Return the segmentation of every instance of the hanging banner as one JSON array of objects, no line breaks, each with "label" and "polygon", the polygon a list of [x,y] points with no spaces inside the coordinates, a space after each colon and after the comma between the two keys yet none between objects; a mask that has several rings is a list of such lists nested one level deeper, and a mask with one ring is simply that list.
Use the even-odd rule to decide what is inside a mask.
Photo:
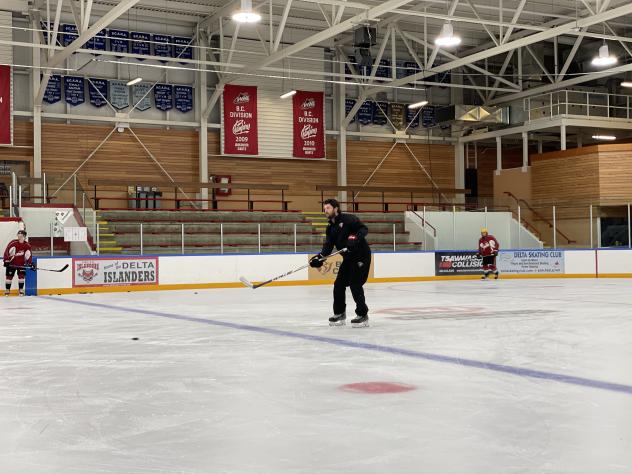
[{"label": "hanging banner", "polygon": [[390,60],[386,59],[382,59],[381,61],[380,59],[379,65],[376,72],[376,77],[379,78],[387,78],[391,77]]},{"label": "hanging banner", "polygon": [[407,73],[406,62],[402,61],[397,61],[396,66],[396,79],[400,79],[407,76]]},{"label": "hanging banner", "polygon": [[150,96],[151,88],[151,83],[139,83],[141,84],[134,85],[132,95],[133,107],[138,110],[143,111],[148,110],[151,106]]},{"label": "hanging banner", "polygon": [[325,153],[324,106],[324,92],[319,92],[298,91],[293,97],[293,156],[299,158],[325,158]]},{"label": "hanging banner", "polygon": [[154,87],[154,94],[155,106],[158,110],[165,111],[171,110],[173,107],[173,86],[168,84],[156,84]]},{"label": "hanging banner", "polygon": [[113,107],[119,110],[127,108],[129,105],[129,90],[127,85],[125,81],[110,80],[109,84],[110,88],[110,101]]},{"label": "hanging banner", "polygon": [[[46,22],[41,22],[40,24],[45,44],[48,44],[49,41],[48,36],[48,32],[49,28],[52,36],[53,27],[53,24],[51,24],[48,27]],[[56,46],[60,46],[62,45],[61,41],[62,37],[62,35],[58,33],[56,41]]]},{"label": "hanging banner", "polygon": [[73,42],[78,36],[78,31],[76,26],[72,24],[61,24],[61,33],[63,33],[61,36],[61,42],[62,46],[67,46]]},{"label": "hanging banner", "polygon": [[75,106],[85,103],[85,97],[84,78],[76,76],[64,76],[64,94],[66,103]]},{"label": "hanging banner", "polygon": [[436,126],[435,107],[431,106],[426,106],[421,109],[421,119],[422,127],[427,128],[431,128]]},{"label": "hanging banner", "polygon": [[[355,105],[356,101],[353,99],[345,99],[345,116],[349,115],[349,114]],[[349,123],[354,123],[356,119],[355,115],[354,117],[352,117]]]},{"label": "hanging banner", "polygon": [[193,88],[190,86],[175,85],[174,88],[175,105],[175,109],[183,113],[187,113],[193,109]]},{"label": "hanging banner", "polygon": [[[349,67],[348,63],[345,62],[345,74],[349,75],[353,75],[353,72]],[[348,58],[353,67],[355,67],[357,71],[357,65],[354,62],[356,61],[355,56],[348,56]],[[346,78],[347,81],[352,81],[355,79],[350,78]]]},{"label": "hanging banner", "polygon": [[108,31],[108,35],[110,38],[110,51],[115,52],[125,53],[129,53],[129,31],[110,29]]},{"label": "hanging banner", "polygon": [[420,109],[411,109],[408,107],[406,107],[406,123],[409,124],[409,128],[417,128],[419,125],[419,117],[421,113]]},{"label": "hanging banner", "polygon": [[61,100],[61,94],[62,90],[61,83],[61,75],[52,75],[49,79],[43,99],[43,101],[49,104],[55,104]]},{"label": "hanging banner", "polygon": [[405,122],[404,118],[405,112],[405,105],[401,103],[391,103],[389,109],[390,119],[393,126],[399,130],[403,130],[405,127]]},{"label": "hanging banner", "polygon": [[11,97],[12,83],[12,73],[11,66],[5,65],[0,65],[0,145],[10,145],[13,143],[12,136],[12,101]]},{"label": "hanging banner", "polygon": [[421,69],[417,63],[409,61],[404,63],[405,71],[405,76],[411,76],[420,72],[421,72]]},{"label": "hanging banner", "polygon": [[103,29],[98,34],[87,41],[86,45],[86,49],[96,50],[101,51],[106,51],[106,44],[107,30]]},{"label": "hanging banner", "polygon": [[193,53],[190,43],[192,42],[192,38],[183,37],[179,37],[173,36],[174,49],[173,56],[179,59],[193,59]]},{"label": "hanging banner", "polygon": [[374,107],[373,116],[373,124],[378,125],[385,125],[388,121],[386,114],[388,113],[388,102],[380,101],[377,102],[373,102],[373,109]]},{"label": "hanging banner", "polygon": [[233,154],[258,155],[257,99],[257,88],[253,86],[225,85],[223,93],[223,114],[224,120],[223,129],[224,139],[223,141],[225,154]]},{"label": "hanging banner", "polygon": [[[135,32],[131,32],[130,36],[132,47],[132,53],[140,55],[150,55],[150,45],[151,35],[147,33]],[[145,60],[142,58],[138,58],[140,61]]]},{"label": "hanging banner", "polygon": [[365,101],[359,108],[356,117],[357,120],[360,124],[365,125],[372,123],[373,119],[373,103],[369,101]]},{"label": "hanging banner", "polygon": [[154,55],[162,57],[172,57],[172,37],[167,35],[153,34],[154,48]]},{"label": "hanging banner", "polygon": [[96,107],[101,107],[107,104],[108,94],[108,81],[103,79],[89,78],[88,83],[89,99],[90,103]]}]

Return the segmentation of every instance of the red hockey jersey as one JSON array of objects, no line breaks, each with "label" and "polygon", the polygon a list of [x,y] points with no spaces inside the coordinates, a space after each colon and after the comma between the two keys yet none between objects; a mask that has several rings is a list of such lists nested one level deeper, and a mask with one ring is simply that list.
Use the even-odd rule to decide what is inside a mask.
[{"label": "red hockey jersey", "polygon": [[493,255],[498,252],[499,248],[499,244],[495,237],[491,235],[480,237],[479,242],[479,254],[482,256],[489,256]]},{"label": "red hockey jersey", "polygon": [[4,253],[3,260],[5,262],[9,262],[13,265],[18,266],[26,266],[32,264],[32,253],[30,244],[26,241],[21,243],[16,239],[10,242],[6,248]]}]

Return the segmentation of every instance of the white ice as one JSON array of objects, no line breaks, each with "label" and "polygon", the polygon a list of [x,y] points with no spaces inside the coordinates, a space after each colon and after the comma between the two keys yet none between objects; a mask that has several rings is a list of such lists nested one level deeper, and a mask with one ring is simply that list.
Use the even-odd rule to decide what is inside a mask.
[{"label": "white ice", "polygon": [[[331,286],[78,295],[0,300],[0,470],[1,474],[86,473],[581,473],[632,473],[632,294],[629,280],[504,280],[494,281],[433,282],[366,285],[367,301],[371,309],[371,328],[329,327]],[[415,390],[402,393],[371,394],[342,391],[343,384],[380,381],[413,385]],[[354,313],[350,296],[348,313]],[[435,355],[452,357],[436,361]]]}]

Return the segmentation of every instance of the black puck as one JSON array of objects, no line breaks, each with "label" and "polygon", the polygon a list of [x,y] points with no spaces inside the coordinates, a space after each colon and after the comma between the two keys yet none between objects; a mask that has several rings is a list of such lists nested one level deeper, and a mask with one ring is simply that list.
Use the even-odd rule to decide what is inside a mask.
[{"label": "black puck", "polygon": [[132,340],[139,340],[139,338],[137,337],[133,337]]}]

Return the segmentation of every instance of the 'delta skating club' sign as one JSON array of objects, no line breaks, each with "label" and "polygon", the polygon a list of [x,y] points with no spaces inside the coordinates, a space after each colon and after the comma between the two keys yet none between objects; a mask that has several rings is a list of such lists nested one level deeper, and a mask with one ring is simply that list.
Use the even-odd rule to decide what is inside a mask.
[{"label": "'delta skating club' sign", "polygon": [[134,258],[100,258],[96,259],[86,258],[73,258],[73,287],[93,287],[139,285],[159,285],[158,258],[154,257],[136,257]]},{"label": "'delta skating club' sign", "polygon": [[223,93],[223,107],[224,125],[223,129],[224,139],[224,154],[258,155],[257,103],[257,90],[256,86],[225,85]]},{"label": "'delta skating club' sign", "polygon": [[293,156],[299,158],[325,158],[324,102],[324,92],[319,92],[298,91],[293,97]]}]

